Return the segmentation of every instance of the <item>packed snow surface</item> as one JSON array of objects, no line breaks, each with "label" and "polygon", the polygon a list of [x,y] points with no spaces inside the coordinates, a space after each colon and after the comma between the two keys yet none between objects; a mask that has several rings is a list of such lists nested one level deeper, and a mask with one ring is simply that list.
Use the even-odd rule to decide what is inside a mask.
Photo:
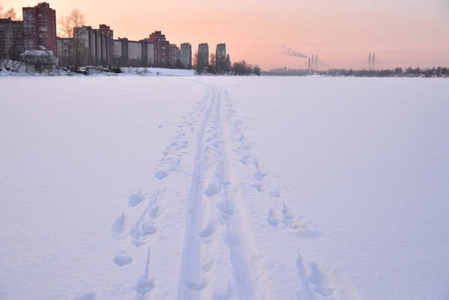
[{"label": "packed snow surface", "polygon": [[0,299],[366,299],[449,299],[449,79],[407,79],[288,77],[76,77],[0,78]]}]

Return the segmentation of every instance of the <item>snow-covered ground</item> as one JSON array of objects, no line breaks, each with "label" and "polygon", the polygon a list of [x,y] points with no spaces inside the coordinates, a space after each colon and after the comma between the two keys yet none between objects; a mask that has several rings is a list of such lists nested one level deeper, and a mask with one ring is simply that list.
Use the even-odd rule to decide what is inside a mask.
[{"label": "snow-covered ground", "polygon": [[[195,70],[189,69],[176,69],[160,68],[146,67],[148,68],[140,67],[121,67],[122,73],[103,72],[101,67],[96,66],[92,67],[81,67],[80,70],[84,72],[88,72],[89,76],[167,76],[192,76],[195,74]],[[0,77],[26,77],[30,76],[34,77],[57,76],[74,76],[81,77],[86,76],[80,73],[75,73],[63,68],[59,67],[48,70],[45,70],[40,73],[36,71],[33,67],[17,61],[9,61],[0,61]]]},{"label": "snow-covered ground", "polygon": [[418,299],[449,299],[449,83],[448,79],[277,77],[118,77],[10,77],[0,79],[0,299]]}]

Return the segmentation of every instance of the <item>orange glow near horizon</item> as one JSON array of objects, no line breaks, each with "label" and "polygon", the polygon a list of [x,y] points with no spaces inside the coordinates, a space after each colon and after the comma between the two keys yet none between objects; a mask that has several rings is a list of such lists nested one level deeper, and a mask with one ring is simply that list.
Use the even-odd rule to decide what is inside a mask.
[{"label": "orange glow near horizon", "polygon": [[[232,0],[215,3],[205,0],[174,1],[168,4],[150,2],[145,3],[135,0],[102,0],[94,1],[80,0],[75,3],[64,0],[48,0],[50,7],[56,10],[57,18],[70,14],[71,10],[76,8],[83,12],[86,18],[86,25],[98,28],[99,24],[108,24],[114,32],[114,38],[125,37],[131,40],[139,40],[147,37],[156,30],[161,30],[170,42],[179,45],[185,42],[191,43],[194,53],[199,43],[208,42],[210,52],[215,52],[216,44],[225,42],[232,62],[244,60],[251,64],[257,64],[264,70],[283,67],[298,69],[307,67],[308,59],[288,56],[281,53],[282,45],[309,56],[318,54],[320,69],[325,70],[331,68],[366,69],[369,53],[376,53],[376,68],[381,69],[400,67],[425,68],[443,66],[449,67],[449,2],[445,0],[430,0],[425,2],[414,0],[378,1],[358,0],[344,0],[334,3],[323,0],[280,0],[276,1],[262,0]],[[42,1],[18,0],[1,0],[0,4],[4,10],[13,7],[20,16],[24,6],[33,6]]]}]

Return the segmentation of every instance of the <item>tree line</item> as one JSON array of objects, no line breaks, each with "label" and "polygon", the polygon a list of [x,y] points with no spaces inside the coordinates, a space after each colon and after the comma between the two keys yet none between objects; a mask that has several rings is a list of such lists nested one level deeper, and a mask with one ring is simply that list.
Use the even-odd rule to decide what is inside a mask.
[{"label": "tree line", "polygon": [[412,68],[410,67],[405,69],[398,67],[393,70],[392,69],[376,70],[347,70],[343,69],[337,70],[329,70],[326,75],[331,76],[343,76],[366,77],[428,77],[449,77],[449,72],[448,68],[444,67],[435,67],[431,69]]},{"label": "tree line", "polygon": [[229,58],[217,60],[215,52],[210,54],[210,63],[208,63],[207,57],[204,57],[196,51],[194,55],[193,62],[193,70],[194,68],[197,75],[207,74],[220,75],[254,75],[261,76],[261,71],[260,67],[249,64],[244,60],[231,64]]}]

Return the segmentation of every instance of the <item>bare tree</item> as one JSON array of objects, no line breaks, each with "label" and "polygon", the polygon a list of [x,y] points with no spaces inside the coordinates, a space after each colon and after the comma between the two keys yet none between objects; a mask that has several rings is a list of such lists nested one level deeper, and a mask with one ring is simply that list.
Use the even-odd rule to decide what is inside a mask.
[{"label": "bare tree", "polygon": [[207,71],[208,66],[206,66],[208,65],[204,62],[208,60],[208,57],[204,57],[204,56],[198,53],[198,51],[197,50],[194,54],[193,64],[196,71],[196,74],[201,74]]},{"label": "bare tree", "polygon": [[72,39],[71,40],[68,53],[68,62],[73,65],[77,68],[85,61],[87,54],[87,50],[86,46],[83,42],[82,35],[82,31],[75,28],[80,28],[84,25],[86,21],[84,15],[81,11],[77,9],[73,9],[69,16],[61,16],[59,21],[60,25],[60,30],[59,34],[63,37]]},{"label": "bare tree", "polygon": [[192,64],[193,69],[196,69],[197,68],[198,58],[198,54],[197,50],[194,54]]},{"label": "bare tree", "polygon": [[215,74],[217,70],[216,67],[216,54],[214,53],[210,53],[210,63],[208,67],[208,73]]},{"label": "bare tree", "polygon": [[74,36],[74,31],[73,29],[77,27],[82,27],[86,22],[84,14],[79,10],[77,9],[73,9],[70,14],[69,16],[61,16],[60,21],[59,19],[60,26],[61,24],[59,35],[63,37],[69,38],[73,38]]},{"label": "bare tree", "polygon": [[0,5],[0,18],[8,19],[9,18],[14,21],[16,21],[20,19],[17,17],[17,13],[15,12],[14,8],[11,8],[4,13],[2,13],[2,9],[3,9]]}]

